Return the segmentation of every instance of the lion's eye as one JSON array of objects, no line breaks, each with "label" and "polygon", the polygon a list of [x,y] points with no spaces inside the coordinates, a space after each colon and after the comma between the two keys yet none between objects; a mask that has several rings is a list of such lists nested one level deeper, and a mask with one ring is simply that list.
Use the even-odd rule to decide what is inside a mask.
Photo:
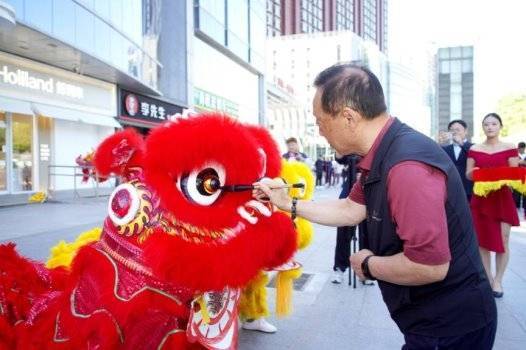
[{"label": "lion's eye", "polygon": [[225,172],[223,167],[218,165],[208,166],[202,169],[192,171],[190,174],[184,175],[180,178],[178,185],[181,191],[186,197],[189,200],[200,205],[208,206],[214,203],[222,192],[221,187],[224,183],[225,179]]}]

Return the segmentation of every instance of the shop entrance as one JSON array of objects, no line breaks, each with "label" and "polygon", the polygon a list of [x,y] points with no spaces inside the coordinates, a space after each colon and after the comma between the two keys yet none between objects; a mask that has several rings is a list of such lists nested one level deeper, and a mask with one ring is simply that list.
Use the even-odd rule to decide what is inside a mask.
[{"label": "shop entrance", "polygon": [[34,116],[15,113],[0,113],[0,193],[16,193],[33,191],[34,187],[34,163],[33,126]]}]

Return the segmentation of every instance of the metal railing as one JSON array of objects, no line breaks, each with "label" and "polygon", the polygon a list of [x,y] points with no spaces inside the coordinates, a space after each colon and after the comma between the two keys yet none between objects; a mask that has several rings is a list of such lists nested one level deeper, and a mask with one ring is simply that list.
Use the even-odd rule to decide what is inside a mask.
[{"label": "metal railing", "polygon": [[[92,184],[92,188],[95,193],[95,197],[99,197],[100,191],[100,183],[94,174],[94,166],[79,166],[57,165],[48,165],[48,182],[47,191],[49,195],[56,191],[52,185],[56,179],[56,177],[73,177],[73,192],[74,198],[81,198],[81,196],[77,182],[77,178],[84,178],[88,176],[88,182]],[[106,184],[111,179],[116,177],[112,175],[108,177],[105,181]],[[87,169],[89,171],[89,175],[84,174],[83,171]]]}]

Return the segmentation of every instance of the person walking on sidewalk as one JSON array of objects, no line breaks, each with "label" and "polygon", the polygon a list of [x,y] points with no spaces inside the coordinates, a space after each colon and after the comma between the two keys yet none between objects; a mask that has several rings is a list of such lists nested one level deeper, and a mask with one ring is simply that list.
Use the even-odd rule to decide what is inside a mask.
[{"label": "person walking on sidewalk", "polygon": [[362,175],[351,191],[350,198],[316,202],[291,199],[283,189],[270,189],[279,185],[280,181],[265,179],[254,184],[253,197],[261,201],[269,200],[279,208],[317,223],[332,226],[356,225],[367,219],[367,232],[362,249],[351,257],[351,266],[361,279],[377,280],[383,297],[391,316],[405,337],[404,349],[491,349],[494,343],[497,320],[495,300],[481,261],[468,205],[459,174],[449,157],[434,141],[388,115],[383,90],[377,77],[367,68],[351,64],[336,64],[320,73],[314,83],[317,89],[313,102],[313,111],[321,134],[339,154],[356,154],[364,157],[359,165]]},{"label": "person walking on sidewalk", "polygon": [[324,162],[321,157],[318,157],[318,158],[315,163],[316,183],[316,187],[321,186],[322,186],[323,174],[324,166]]}]

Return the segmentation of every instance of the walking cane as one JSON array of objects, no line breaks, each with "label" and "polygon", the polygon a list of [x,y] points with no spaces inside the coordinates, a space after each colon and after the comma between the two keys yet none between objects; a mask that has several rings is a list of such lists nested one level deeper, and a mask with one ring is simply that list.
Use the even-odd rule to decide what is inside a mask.
[{"label": "walking cane", "polygon": [[[357,244],[356,246],[358,231],[359,233],[359,227],[357,224],[354,231],[353,230],[351,234],[352,246],[352,254],[355,254],[357,249]],[[349,285],[351,285],[351,279],[352,281],[353,289],[357,288],[356,287],[356,274],[353,269],[349,266]]]}]

